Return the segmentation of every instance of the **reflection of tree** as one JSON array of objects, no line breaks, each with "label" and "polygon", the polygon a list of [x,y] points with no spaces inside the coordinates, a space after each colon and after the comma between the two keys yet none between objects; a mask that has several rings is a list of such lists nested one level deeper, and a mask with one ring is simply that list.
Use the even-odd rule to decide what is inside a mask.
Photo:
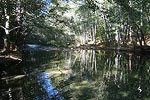
[{"label": "reflection of tree", "polygon": [[[150,67],[148,66],[150,65],[148,57],[144,57],[129,53],[113,52],[105,51],[86,50],[82,50],[78,51],[61,53],[45,53],[40,54],[40,58],[36,53],[32,57],[36,60],[33,60],[35,64],[31,64],[37,67],[38,66],[43,66],[39,69],[45,70],[49,69],[51,74],[51,70],[55,71],[56,72],[61,70],[62,74],[60,74],[55,77],[51,77],[51,80],[54,86],[60,93],[63,98],[69,100],[72,98],[81,100],[88,99],[93,99],[93,100],[101,98],[101,100],[108,99],[115,100],[122,99],[133,100],[143,98],[148,98],[148,94],[150,89],[148,88],[149,80],[148,80],[150,75],[149,72]],[[62,72],[66,70],[72,70],[72,72],[70,73],[64,73]],[[141,88],[142,92],[139,91]],[[41,58],[43,59],[41,62]]]},{"label": "reflection of tree", "polygon": [[[85,50],[78,50],[80,51],[62,52],[50,52],[52,53],[46,52],[31,52],[32,56],[26,59],[25,66],[25,70],[27,78],[25,78],[24,86],[20,86],[20,92],[24,98],[28,99],[36,97],[38,94],[39,98],[44,98],[46,94],[46,90],[40,89],[43,87],[39,85],[35,76],[38,76],[39,73],[44,73],[40,71],[48,72],[51,78],[51,82],[56,90],[58,90],[62,98],[68,100],[72,99],[77,100],[91,99],[92,100],[129,100],[145,99],[149,99],[150,95],[150,90],[149,86],[150,82],[149,80],[150,76],[150,61],[149,56],[144,56],[136,55],[132,53],[114,52],[105,51]],[[52,75],[53,73],[58,75]],[[45,82],[41,82],[41,84]]]},{"label": "reflection of tree", "polygon": [[22,83],[21,81],[12,77],[6,77],[6,79],[4,80],[0,80],[0,85],[1,83],[0,90],[0,99],[3,100],[18,100],[19,97],[21,99],[19,100],[23,100],[23,95],[24,97],[23,92],[23,88],[21,87]]},{"label": "reflection of tree", "polygon": [[[85,72],[92,73],[93,73],[93,74],[97,72],[96,57],[96,51],[92,50],[81,50],[77,53],[79,54],[75,56],[78,56],[78,60],[77,58],[76,61],[73,67],[74,71],[81,75],[82,77],[82,74],[85,74]],[[78,67],[80,68],[75,68]]]},{"label": "reflection of tree", "polygon": [[[108,98],[111,99],[120,100],[124,99],[133,100],[140,99],[141,93],[143,89],[142,87],[145,86],[146,88],[148,84],[145,84],[145,83],[146,79],[140,75],[142,74],[142,75],[146,75],[147,71],[146,73],[147,68],[143,68],[146,67],[145,61],[146,63],[148,59],[141,58],[141,56],[137,56],[132,54],[127,55],[121,54],[117,54],[115,58],[115,67],[117,68],[110,70],[106,70],[106,72],[111,71],[111,75],[108,75],[111,77],[106,77],[107,84],[107,88],[106,89],[109,93]],[[113,74],[113,70],[115,71]],[[143,82],[144,84],[142,84]]]},{"label": "reflection of tree", "polygon": [[[149,82],[148,81],[149,73],[147,69],[145,66],[149,66],[148,59],[144,57],[138,56],[134,54],[130,53],[118,53],[106,52],[102,53],[102,52],[99,53],[95,51],[85,50],[81,50],[80,52],[79,50],[78,58],[73,68],[73,71],[79,76],[81,83],[83,80],[87,80],[89,84],[91,84],[94,86],[92,91],[90,92],[94,91],[98,94],[98,97],[108,98],[109,99],[113,99],[117,100],[117,98],[122,99],[127,99],[131,100],[136,98],[140,98],[141,93],[145,91],[142,90],[144,89],[143,87],[147,88]],[[89,87],[91,87],[89,85],[85,85],[84,89],[85,88],[86,90],[86,86]],[[80,93],[82,91],[82,87],[80,87]],[[98,89],[94,90],[94,88],[95,87]],[[96,92],[97,90],[100,92]]]}]

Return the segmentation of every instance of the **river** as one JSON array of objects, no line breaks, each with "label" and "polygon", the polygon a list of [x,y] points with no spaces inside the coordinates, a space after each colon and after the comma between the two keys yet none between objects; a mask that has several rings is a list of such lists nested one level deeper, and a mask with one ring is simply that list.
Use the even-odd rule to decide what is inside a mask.
[{"label": "river", "polygon": [[9,70],[4,71],[4,74],[0,81],[0,100],[150,100],[150,55],[138,55],[133,53],[98,50],[81,50],[63,51],[59,50],[59,51],[55,50],[51,51],[33,50],[28,50],[25,55],[24,60],[19,64]]}]

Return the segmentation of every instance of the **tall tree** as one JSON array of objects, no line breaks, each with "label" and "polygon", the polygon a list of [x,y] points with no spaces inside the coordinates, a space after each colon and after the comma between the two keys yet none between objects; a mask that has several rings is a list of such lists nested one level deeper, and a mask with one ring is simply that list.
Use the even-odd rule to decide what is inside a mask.
[{"label": "tall tree", "polygon": [[[4,30],[2,35],[3,39],[3,48],[2,52],[9,52],[10,49],[10,45],[15,45],[19,47],[20,45],[19,41],[20,42],[23,41],[23,36],[26,31],[27,25],[26,26],[27,21],[32,20],[39,17],[42,13],[42,9],[44,4],[44,2],[36,0],[27,0],[29,1],[21,0],[0,0],[0,13],[2,17],[1,16],[0,28]],[[16,42],[18,43],[15,43]]]}]

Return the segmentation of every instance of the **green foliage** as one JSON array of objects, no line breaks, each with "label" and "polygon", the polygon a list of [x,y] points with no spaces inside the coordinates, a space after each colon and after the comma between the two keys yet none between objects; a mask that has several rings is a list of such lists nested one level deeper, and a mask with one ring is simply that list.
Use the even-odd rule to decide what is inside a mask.
[{"label": "green foliage", "polygon": [[[50,6],[46,6],[46,2],[37,0],[27,0],[29,1],[20,0],[20,5],[17,1],[13,0],[9,2],[0,2],[0,19],[0,25],[5,27],[6,19],[4,12],[4,8],[7,8],[8,14],[10,17],[9,25],[10,30],[18,26],[22,27],[12,31],[10,37],[10,41],[15,44],[16,40],[18,45],[20,43],[18,42],[23,40],[27,42],[25,43],[41,44],[45,45],[66,46],[73,44],[78,41],[82,44],[86,43],[90,41],[96,42],[96,40],[104,41],[108,41],[115,40],[121,42],[119,43],[124,43],[124,41],[129,42],[136,42],[136,43],[140,42],[140,46],[143,46],[142,42],[146,43],[145,42],[145,35],[149,35],[150,27],[149,22],[149,18],[150,14],[149,11],[150,5],[149,7],[150,2],[147,0],[138,1],[140,0],[128,0],[124,1],[120,0],[106,0],[102,1],[96,0],[77,0],[73,1],[69,0],[65,1],[59,0],[51,0]],[[1,34],[2,38],[0,40],[2,40],[5,36],[5,31],[1,28],[2,33]],[[21,12],[16,12],[17,8],[21,8]],[[20,21],[15,19],[20,18]]]},{"label": "green foliage", "polygon": [[20,0],[1,0],[0,3],[1,7],[0,5],[0,23],[1,37],[0,41],[2,41],[1,44],[3,49],[10,50],[8,51],[15,49],[21,49],[23,46],[24,45],[26,36],[31,33],[32,28],[35,24],[34,22],[39,19],[41,19],[44,15],[44,7],[45,5],[43,1],[35,0],[26,0],[28,1]]},{"label": "green foliage", "polygon": [[73,36],[68,34],[66,29],[68,25],[70,19],[64,17],[64,13],[69,9],[66,4],[65,6],[62,1],[56,0],[52,0],[50,8],[48,9],[49,13],[47,13],[47,14],[43,19],[39,19],[34,22],[32,22],[34,26],[33,27],[32,31],[29,33],[31,33],[27,38],[27,43],[36,44],[48,45],[61,47],[65,47],[69,46],[69,45],[74,43],[74,39]]}]

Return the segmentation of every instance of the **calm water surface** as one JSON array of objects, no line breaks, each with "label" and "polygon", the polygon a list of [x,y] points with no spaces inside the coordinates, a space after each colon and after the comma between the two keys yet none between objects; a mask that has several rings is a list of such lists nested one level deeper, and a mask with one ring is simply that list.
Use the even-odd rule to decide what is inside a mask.
[{"label": "calm water surface", "polygon": [[64,52],[58,51],[60,52],[53,51],[49,52],[43,51],[31,51],[25,55],[25,60],[21,63],[19,65],[13,66],[8,69],[3,71],[1,74],[3,74],[0,81],[0,100],[150,100],[150,56],[146,55],[142,56],[130,53],[116,52],[105,51],[83,50],[77,50],[79,51]]}]

